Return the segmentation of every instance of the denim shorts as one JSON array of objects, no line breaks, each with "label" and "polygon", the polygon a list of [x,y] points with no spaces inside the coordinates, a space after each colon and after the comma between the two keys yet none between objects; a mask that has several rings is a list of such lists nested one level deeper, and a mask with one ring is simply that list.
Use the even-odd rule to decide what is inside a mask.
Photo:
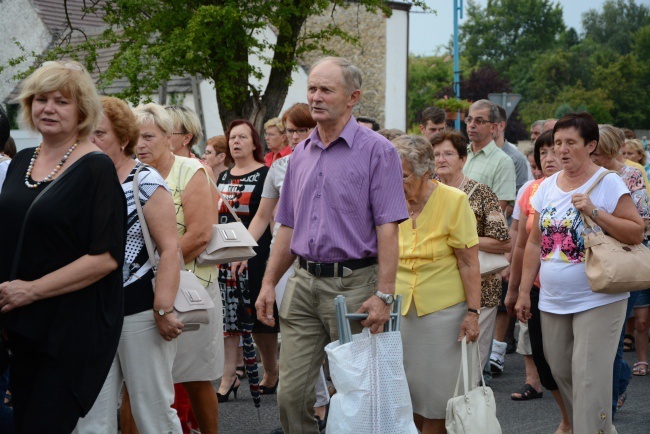
[{"label": "denim shorts", "polygon": [[635,292],[638,294],[637,299],[634,306],[635,308],[642,307],[646,307],[650,306],[650,289],[644,289],[646,290],[642,290]]}]

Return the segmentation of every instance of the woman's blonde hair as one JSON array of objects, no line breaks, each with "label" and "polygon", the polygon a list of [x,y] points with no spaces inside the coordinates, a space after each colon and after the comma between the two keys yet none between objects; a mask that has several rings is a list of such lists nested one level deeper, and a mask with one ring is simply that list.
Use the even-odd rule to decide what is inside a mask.
[{"label": "woman's blonde hair", "polygon": [[278,128],[279,132],[284,135],[284,130],[285,128],[281,119],[277,117],[274,118],[270,119],[266,122],[264,124],[264,129],[271,127],[274,127]]},{"label": "woman's blonde hair", "polygon": [[188,146],[190,149],[202,138],[203,134],[201,124],[197,114],[191,109],[181,106],[166,106],[165,108],[168,114],[171,116],[174,126],[178,126],[182,130],[181,132],[185,134],[193,134]]},{"label": "woman's blonde hair", "polygon": [[173,119],[171,117],[164,107],[158,104],[153,103],[149,103],[144,105],[139,105],[132,111],[136,117],[136,122],[139,127],[151,123],[155,125],[163,132],[165,136],[170,137],[173,131],[174,125]]},{"label": "woman's blonde hair", "polygon": [[619,155],[621,147],[624,142],[625,138],[623,133],[620,129],[608,124],[602,124],[598,126],[599,133],[599,137],[597,149],[599,149],[606,158],[615,158]]},{"label": "woman's blonde hair", "polygon": [[637,139],[626,139],[624,143],[627,147],[636,152],[641,156],[641,161],[640,159],[639,164],[645,166],[647,160],[647,156],[643,145],[641,141]]},{"label": "woman's blonde hair", "polygon": [[78,62],[70,60],[65,62],[61,61],[48,62],[37,69],[23,82],[21,92],[18,98],[22,111],[21,115],[23,124],[31,130],[37,130],[32,118],[32,105],[35,96],[55,91],[59,91],[67,98],[74,100],[77,104],[79,115],[79,120],[77,128],[79,139],[83,140],[92,134],[102,115],[102,106],[96,89],[91,77],[85,68]]}]

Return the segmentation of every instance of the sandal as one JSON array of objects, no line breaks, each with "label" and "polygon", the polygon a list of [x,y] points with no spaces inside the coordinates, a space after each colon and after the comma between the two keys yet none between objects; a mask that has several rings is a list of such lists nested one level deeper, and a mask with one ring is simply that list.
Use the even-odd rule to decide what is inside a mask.
[{"label": "sandal", "polygon": [[624,336],[623,345],[623,352],[632,352],[636,350],[635,343],[635,337],[629,334],[625,334]]},{"label": "sandal", "polygon": [[[543,394],[543,391],[537,392],[530,384],[526,383],[520,391],[511,394],[511,399],[515,401],[524,401],[533,399],[542,398]],[[515,393],[518,393],[520,395],[519,397],[515,396]]]},{"label": "sandal", "polygon": [[245,366],[237,366],[236,369],[236,374],[237,376],[240,380],[247,377]]},{"label": "sandal", "polygon": [[635,363],[632,371],[633,375],[638,376],[646,376],[648,372],[648,363],[646,362],[638,362],[636,363]]}]

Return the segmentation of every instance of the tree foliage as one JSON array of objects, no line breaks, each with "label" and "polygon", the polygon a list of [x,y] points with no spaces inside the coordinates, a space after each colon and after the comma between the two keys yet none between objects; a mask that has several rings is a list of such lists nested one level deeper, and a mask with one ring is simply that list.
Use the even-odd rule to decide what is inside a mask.
[{"label": "tree foliage", "polygon": [[463,54],[471,67],[491,65],[508,77],[510,69],[518,63],[525,62],[540,53],[557,45],[565,27],[563,20],[561,7],[548,0],[488,0],[486,7],[482,7],[476,0],[469,0],[467,10],[467,21],[460,26],[460,46]]},{"label": "tree foliage", "polygon": [[[121,78],[127,78],[130,86],[120,95],[136,103],[157,92],[160,85],[174,76],[196,76],[211,80],[217,92],[217,101],[222,124],[226,125],[235,118],[248,118],[259,128],[265,120],[278,115],[286,97],[293,69],[297,68],[300,55],[313,50],[326,52],[325,43],[334,36],[354,44],[358,42],[357,35],[346,33],[333,21],[325,28],[310,31],[304,24],[310,16],[320,15],[333,8],[366,8],[370,11],[391,14],[388,0],[359,0],[353,3],[342,0],[207,0],[86,0],[85,13],[99,14],[108,26],[106,30],[96,35],[84,33],[83,42],[74,45],[62,44],[48,52],[46,60],[71,55],[83,58],[87,66],[92,70],[100,50],[110,46],[118,47],[108,68],[100,73],[98,86],[105,86]],[[263,87],[257,84],[262,77],[262,70],[248,62],[251,55],[255,55],[270,68],[267,84]],[[270,24],[277,34],[277,41],[273,42],[261,36],[262,32]],[[72,35],[81,30],[68,27],[66,35]],[[427,8],[419,0],[413,0],[413,4]]]},{"label": "tree foliage", "polygon": [[[601,10],[590,10],[582,16],[584,31],[580,36],[573,28],[565,30],[561,7],[551,0],[488,0],[486,8],[470,0],[467,12],[468,19],[461,27],[461,56],[470,69],[464,73],[465,79],[486,66],[494,66],[493,76],[508,80],[513,92],[523,94],[519,107],[524,124],[528,125],[535,120],[556,117],[568,110],[587,110],[601,123],[612,123],[620,127],[647,128],[650,123],[650,105],[645,103],[650,97],[650,8],[630,0],[607,0]],[[473,99],[470,81],[466,84],[461,83],[462,97]],[[490,87],[487,80],[481,80],[486,88]]]},{"label": "tree foliage", "polygon": [[409,90],[408,97],[408,118],[410,123],[419,123],[421,112],[427,107],[433,105],[433,103],[440,95],[441,90],[446,87],[451,85],[453,81],[453,63],[449,56],[426,56],[422,57],[416,56],[409,56],[408,86]]},{"label": "tree foliage", "polygon": [[593,41],[623,55],[631,52],[633,47],[633,34],[646,25],[650,24],[650,9],[647,5],[636,4],[634,0],[611,0],[603,3],[603,8],[601,12],[593,9],[583,14],[582,23],[585,30],[585,38]]}]

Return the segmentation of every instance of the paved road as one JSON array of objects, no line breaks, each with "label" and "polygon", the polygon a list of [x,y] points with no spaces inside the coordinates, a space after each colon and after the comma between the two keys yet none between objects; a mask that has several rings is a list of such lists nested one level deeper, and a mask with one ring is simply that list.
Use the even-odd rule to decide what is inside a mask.
[{"label": "paved road", "polygon": [[[549,434],[554,434],[560,419],[556,404],[550,393],[545,392],[543,398],[525,402],[518,402],[510,400],[510,393],[519,388],[524,382],[524,370],[523,357],[517,354],[507,355],[505,372],[499,377],[494,378],[491,385],[495,394],[497,403],[497,414],[504,433]],[[274,429],[280,426],[277,411],[277,402],[275,396],[262,397],[262,404],[259,412],[261,424],[258,420],[258,413],[254,406],[248,390],[248,382],[244,380],[236,400],[220,404],[220,434],[268,434]],[[650,376],[646,377],[633,377],[628,390],[628,398],[625,404],[618,412],[615,421],[619,434],[650,434]],[[631,365],[635,359],[634,353],[625,353],[625,358]]]}]

